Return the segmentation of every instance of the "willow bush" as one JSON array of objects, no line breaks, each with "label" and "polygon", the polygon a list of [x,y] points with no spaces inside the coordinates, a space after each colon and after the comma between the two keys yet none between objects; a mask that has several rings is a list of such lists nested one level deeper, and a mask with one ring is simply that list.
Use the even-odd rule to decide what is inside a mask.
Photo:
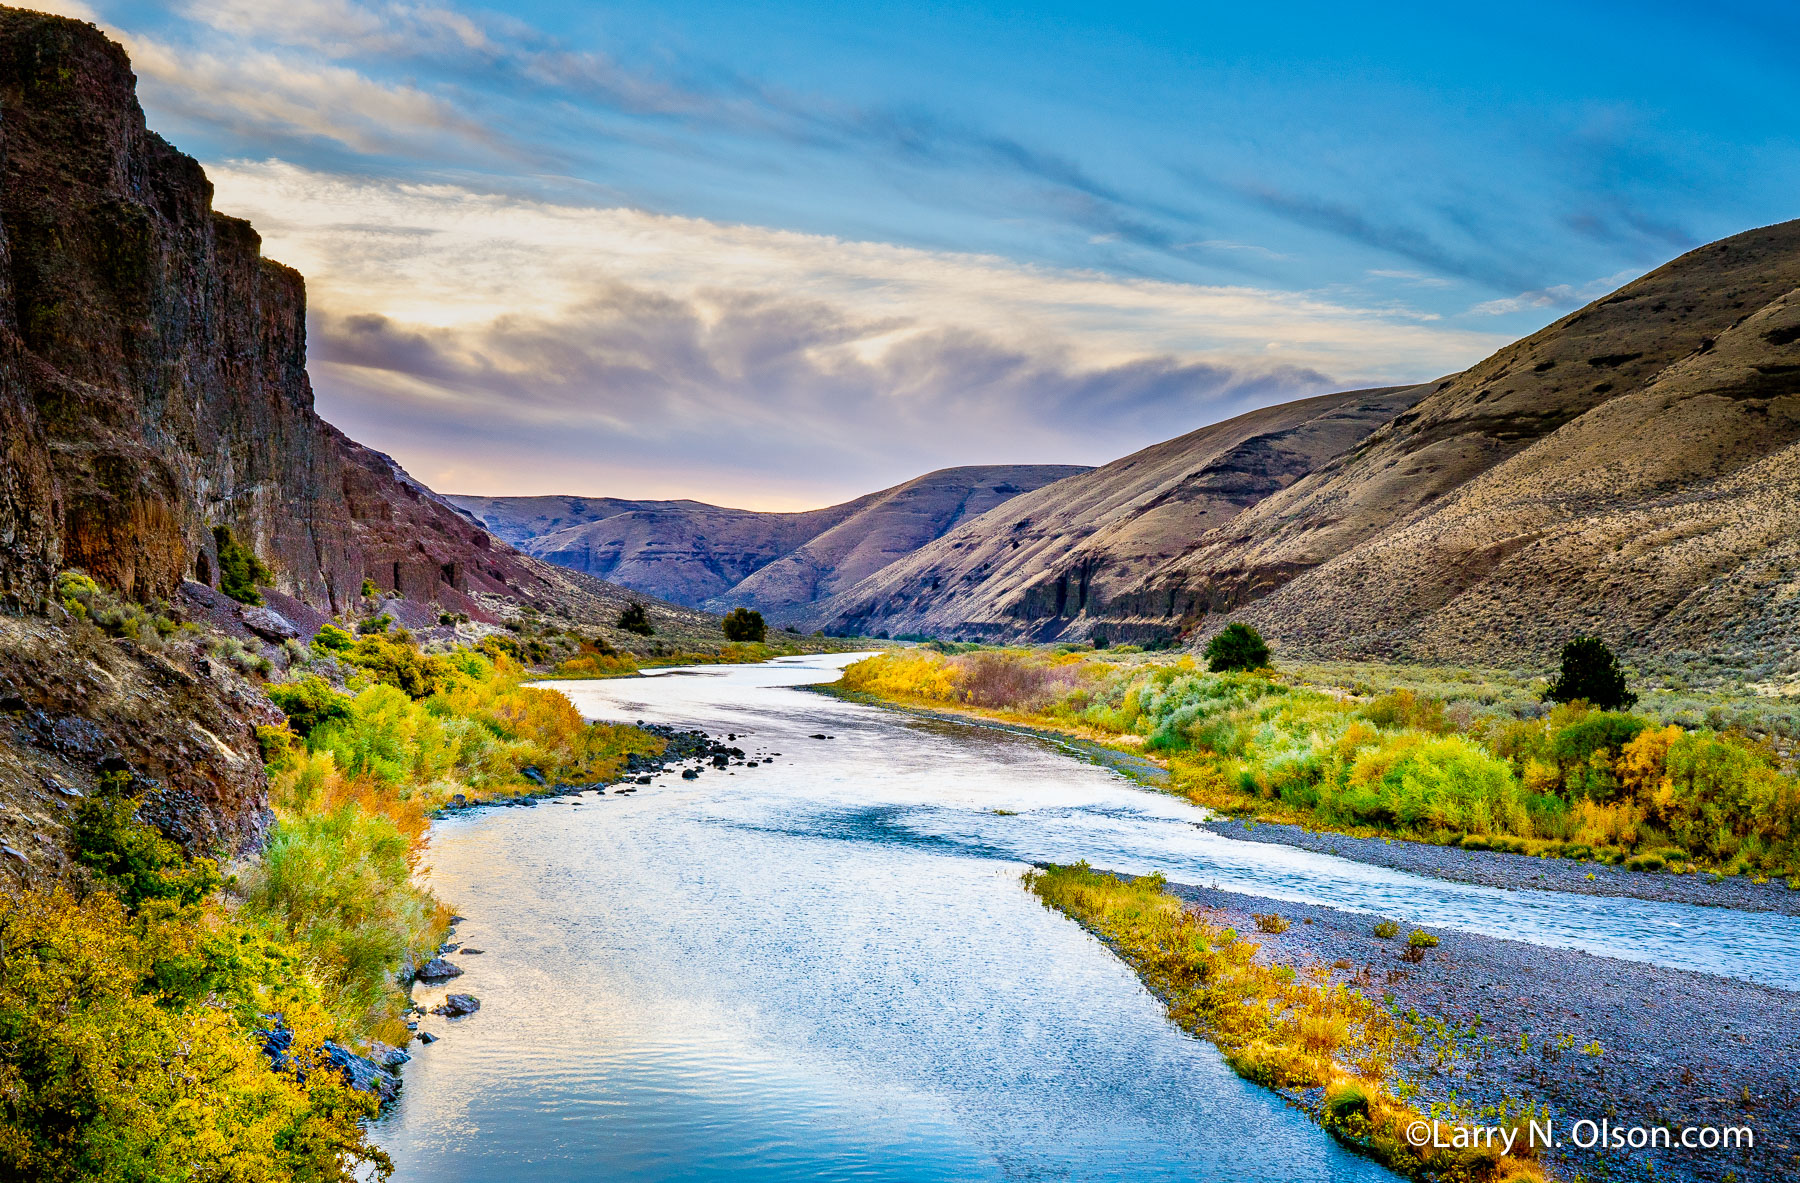
[{"label": "willow bush", "polygon": [[1476,711],[1403,688],[1364,697],[1293,682],[1268,672],[1209,673],[1187,657],[1158,661],[1016,649],[947,654],[916,649],[878,655],[848,667],[840,686],[895,701],[982,709],[1113,738],[1168,757],[1176,787],[1204,805],[1332,827],[1623,862],[1636,854],[1668,850],[1664,862],[1764,874],[1800,875],[1800,780],[1781,770],[1775,750],[1748,736],[1714,729],[1659,725],[1644,716],[1565,703],[1536,718]]}]

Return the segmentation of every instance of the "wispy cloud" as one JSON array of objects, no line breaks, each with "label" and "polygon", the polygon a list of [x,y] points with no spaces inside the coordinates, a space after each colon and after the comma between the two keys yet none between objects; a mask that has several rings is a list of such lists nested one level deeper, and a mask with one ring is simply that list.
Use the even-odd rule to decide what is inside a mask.
[{"label": "wispy cloud", "polygon": [[1641,274],[1640,270],[1630,269],[1580,285],[1560,284],[1519,293],[1514,296],[1479,303],[1468,310],[1472,315],[1495,316],[1542,308],[1572,308],[1588,302],[1615,289]]},{"label": "wispy cloud", "polygon": [[[1304,293],[1170,283],[1024,265],[991,256],[914,249],[610,208],[537,203],[448,185],[404,185],[315,173],[280,163],[238,163],[214,169],[219,208],[252,218],[269,253],[305,271],[316,315],[312,352],[322,410],[403,453],[422,478],[473,488],[546,489],[548,476],[581,491],[665,492],[671,464],[691,483],[695,463],[726,473],[746,454],[840,490],[946,463],[1040,458],[1097,461],[1246,408],[1361,381],[1436,375],[1492,350],[1504,337],[1431,328],[1412,312],[1360,310]],[[510,460],[494,444],[510,435],[541,441],[535,458]],[[625,472],[619,456],[638,457],[643,471]]]}]

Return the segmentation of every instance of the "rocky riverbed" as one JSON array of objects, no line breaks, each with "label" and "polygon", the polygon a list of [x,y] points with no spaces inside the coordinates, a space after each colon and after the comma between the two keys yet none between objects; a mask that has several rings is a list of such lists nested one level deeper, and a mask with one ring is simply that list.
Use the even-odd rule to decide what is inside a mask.
[{"label": "rocky riverbed", "polygon": [[[1524,1101],[1548,1105],[1562,1146],[1544,1157],[1557,1177],[1736,1183],[1800,1178],[1800,994],[1720,977],[1446,930],[1433,930],[1440,942],[1414,963],[1405,955],[1410,924],[1400,916],[1395,937],[1374,936],[1375,917],[1194,886],[1170,884],[1208,923],[1230,927],[1260,944],[1259,961],[1303,967],[1328,967],[1332,980],[1384,1000],[1400,1016],[1416,1012],[1426,1037],[1404,1071],[1422,1090],[1421,1107],[1455,1098],[1475,1110]],[[1721,1127],[1750,1127],[1755,1148],[1581,1150],[1572,1144],[1572,1124],[1583,1119],[1625,1127]],[[1275,913],[1289,923],[1284,932],[1258,932],[1256,915]]]}]

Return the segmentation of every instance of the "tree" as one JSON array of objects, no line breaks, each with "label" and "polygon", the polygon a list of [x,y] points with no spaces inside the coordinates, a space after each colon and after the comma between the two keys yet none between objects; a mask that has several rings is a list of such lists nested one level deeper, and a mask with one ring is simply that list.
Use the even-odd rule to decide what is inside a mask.
[{"label": "tree", "polygon": [[766,625],[763,617],[759,611],[739,607],[734,609],[724,617],[722,625],[726,640],[734,642],[762,642],[766,634]]},{"label": "tree", "polygon": [[620,629],[646,637],[654,634],[656,630],[652,624],[645,605],[640,602],[632,601],[621,611],[616,624]]},{"label": "tree", "polygon": [[1627,688],[1626,677],[1615,655],[1602,640],[1596,637],[1578,637],[1565,645],[1562,651],[1560,672],[1544,693],[1544,700],[1560,703],[1582,700],[1599,709],[1611,711],[1627,709],[1637,702],[1638,696]]},{"label": "tree", "polygon": [[1204,654],[1211,672],[1245,671],[1265,668],[1270,665],[1270,649],[1256,629],[1241,623],[1231,623],[1208,643]]},{"label": "tree", "polygon": [[213,530],[219,561],[220,590],[229,597],[245,604],[258,606],[265,602],[258,589],[259,584],[267,584],[273,577],[272,572],[262,563],[251,549],[237,540],[228,526],[218,525]]}]

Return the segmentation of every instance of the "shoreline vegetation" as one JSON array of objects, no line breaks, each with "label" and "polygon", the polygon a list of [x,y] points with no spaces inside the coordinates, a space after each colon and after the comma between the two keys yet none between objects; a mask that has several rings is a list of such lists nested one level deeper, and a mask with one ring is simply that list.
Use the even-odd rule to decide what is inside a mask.
[{"label": "shoreline vegetation", "polygon": [[1724,724],[1689,726],[1668,720],[1672,713],[1696,722],[1687,706],[1657,715],[1591,709],[1580,702],[1545,708],[1513,687],[1496,693],[1471,677],[1440,699],[1403,685],[1382,691],[1369,685],[1366,666],[1345,687],[1272,671],[1209,673],[1189,657],[946,646],[883,653],[850,665],[833,689],[879,701],[960,713],[1056,732],[1156,759],[1168,769],[1168,790],[1225,815],[1342,833],[1582,861],[1634,871],[1731,876],[1800,889],[1800,779],[1783,767],[1780,732]]},{"label": "shoreline vegetation", "polygon": [[[256,727],[275,822],[260,854],[234,867],[185,851],[138,815],[144,799],[129,774],[115,775],[77,805],[69,837],[72,879],[0,895],[0,1086],[10,1102],[0,1113],[0,1173],[49,1181],[101,1178],[190,1179],[195,1163],[207,1164],[208,1178],[251,1181],[381,1179],[392,1166],[364,1129],[381,1102],[367,1079],[399,1067],[412,1032],[411,972],[443,948],[453,916],[417,879],[431,817],[443,809],[538,795],[617,779],[632,759],[661,756],[666,739],[636,726],[589,723],[560,691],[528,685],[546,675],[527,666],[533,637],[497,632],[471,644],[424,646],[384,614],[321,628],[308,645],[289,641],[272,657],[117,597],[77,572],[58,582],[70,628],[156,643],[170,656],[223,656],[246,677],[283,677],[261,687],[285,720]],[[634,657],[593,641],[550,668],[549,676],[588,677],[636,673]],[[653,664],[761,661],[793,650],[778,642],[729,643],[712,653],[657,653]]]},{"label": "shoreline vegetation", "polygon": [[[1414,1122],[1437,1120],[1521,1129],[1539,1113],[1530,1101],[1508,1099],[1482,1109],[1441,1103],[1416,1106],[1421,1089],[1401,1072],[1401,1058],[1424,1047],[1432,1032],[1427,1023],[1393,1013],[1361,992],[1333,980],[1330,969],[1260,962],[1257,942],[1198,918],[1158,874],[1130,879],[1079,865],[1042,867],[1025,874],[1024,885],[1046,905],[1080,923],[1134,969],[1179,1027],[1214,1043],[1237,1075],[1276,1092],[1312,1117],[1341,1143],[1406,1177],[1454,1183],[1542,1183],[1549,1176],[1530,1158],[1501,1153],[1498,1144],[1446,1149],[1410,1145],[1406,1131]],[[1279,913],[1256,915],[1257,927],[1280,933],[1289,924]],[[1422,951],[1437,939],[1415,929],[1408,946]]]}]

